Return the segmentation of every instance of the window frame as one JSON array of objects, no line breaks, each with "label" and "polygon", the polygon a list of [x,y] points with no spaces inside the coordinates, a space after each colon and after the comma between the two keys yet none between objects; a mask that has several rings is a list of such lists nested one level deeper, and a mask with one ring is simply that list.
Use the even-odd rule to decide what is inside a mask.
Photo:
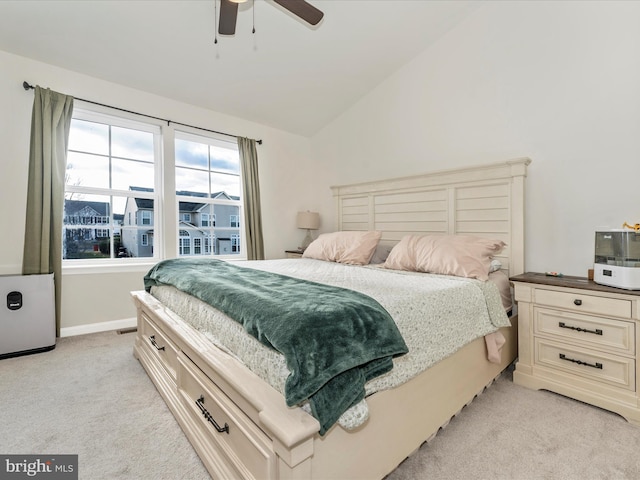
[{"label": "window frame", "polygon": [[[151,129],[154,134],[154,182],[153,192],[104,189],[98,192],[91,188],[78,187],[73,190],[80,193],[152,199],[154,203],[153,220],[152,228],[155,234],[147,240],[152,249],[152,257],[132,257],[120,258],[114,251],[114,258],[86,259],[62,259],[63,274],[76,274],[114,272],[142,272],[162,259],[179,257],[180,245],[179,232],[181,225],[178,217],[179,211],[179,202],[185,198],[177,196],[175,180],[176,173],[175,156],[177,139],[200,141],[205,138],[208,143],[226,148],[238,149],[235,139],[230,140],[228,136],[186,126],[177,127],[173,124],[135,114],[96,105],[85,105],[78,102],[74,108],[72,118],[87,121],[140,130]],[[219,255],[216,243],[219,237],[213,229],[201,244],[203,255],[223,259],[246,260],[246,244],[244,224],[244,201],[242,189],[242,170],[241,165],[239,171],[240,187],[239,200],[230,202],[237,202],[239,220],[240,254]],[[121,224],[106,224],[115,232],[127,224],[126,212]],[[216,227],[216,213],[211,213],[209,220],[209,228]],[[148,230],[150,225],[137,225],[140,232]],[[216,203],[225,203],[225,200],[216,199]],[[193,247],[189,241],[188,248],[191,252]]]},{"label": "window frame", "polygon": [[[155,231],[162,223],[162,217],[160,208],[162,168],[163,163],[162,152],[163,135],[161,123],[156,121],[141,121],[132,115],[117,114],[100,107],[92,108],[74,107],[72,119],[152,133],[153,137],[153,151],[154,185],[153,192],[146,192],[99,187],[94,187],[64,184],[65,197],[69,194],[79,194],[108,197],[111,206],[114,197],[125,198],[144,198],[153,200],[154,206],[151,225],[137,225],[137,217],[132,225],[126,225],[137,229],[139,233],[151,226]],[[129,267],[157,263],[161,258],[160,249],[154,248],[151,257],[119,257],[115,251],[114,233],[119,230],[121,234],[127,218],[123,218],[122,225],[116,223],[112,210],[108,221],[105,225],[112,232],[109,239],[112,258],[86,259],[62,259],[62,266],[65,273],[78,269],[84,270],[96,268],[100,271],[102,267],[114,268],[120,266]],[[108,158],[121,158],[110,154]],[[156,239],[157,243],[161,243],[163,239]],[[66,230],[63,224],[63,235]]]},{"label": "window frame", "polygon": [[[244,220],[244,204],[242,186],[242,168],[239,160],[238,170],[239,188],[239,200],[230,200],[208,197],[181,195],[175,195],[176,210],[180,216],[180,222],[184,221],[181,217],[179,206],[179,202],[194,202],[215,205],[230,205],[238,207],[238,227],[220,227],[216,225],[216,212],[209,213],[209,226],[207,227],[209,234],[204,236],[210,238],[210,249],[206,249],[205,240],[201,246],[201,253],[197,256],[234,260],[246,260],[246,252]],[[202,143],[214,147],[228,149],[237,151],[239,156],[239,149],[236,141],[232,141],[227,138],[215,133],[197,130],[181,126],[174,130],[174,140],[181,140],[197,143]],[[216,245],[217,236],[215,228],[231,228],[239,230],[235,237],[238,237],[236,251],[229,254],[220,254]],[[178,232],[180,224],[176,230],[177,243],[176,256],[182,256]],[[209,172],[219,173],[225,175],[236,175],[232,173],[210,169]],[[176,168],[188,168],[181,165],[177,165],[174,157],[173,169],[174,177]],[[193,247],[190,254],[184,256],[194,256]],[[174,142],[174,156],[175,154],[175,141]],[[178,191],[177,185],[174,190]],[[205,192],[210,194],[215,192]]]}]

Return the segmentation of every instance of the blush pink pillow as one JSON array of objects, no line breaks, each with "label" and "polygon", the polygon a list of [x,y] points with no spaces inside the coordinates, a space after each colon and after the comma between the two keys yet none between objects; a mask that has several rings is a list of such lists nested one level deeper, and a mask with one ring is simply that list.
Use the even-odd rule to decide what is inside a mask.
[{"label": "blush pink pillow", "polygon": [[385,267],[391,269],[424,272],[487,280],[493,256],[499,254],[506,245],[503,241],[473,236],[457,235],[409,235],[402,238],[400,242],[393,248],[385,263]]},{"label": "blush pink pillow", "polygon": [[360,265],[364,265],[368,264],[377,246],[381,236],[381,231],[341,231],[330,233],[322,234],[310,244],[303,254],[303,258],[310,258],[347,264]]}]

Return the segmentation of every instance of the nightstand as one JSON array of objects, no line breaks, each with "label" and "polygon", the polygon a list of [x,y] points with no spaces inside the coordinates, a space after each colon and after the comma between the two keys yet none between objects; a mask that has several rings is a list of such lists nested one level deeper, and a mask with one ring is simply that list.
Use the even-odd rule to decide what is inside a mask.
[{"label": "nightstand", "polygon": [[297,250],[285,250],[286,258],[302,258],[303,252],[304,251],[300,250],[296,249]]},{"label": "nightstand", "polygon": [[518,338],[519,356],[513,376],[514,383],[535,389],[545,389],[618,413],[632,423],[640,425],[640,395],[638,389],[640,378],[639,358],[637,348],[640,343],[640,292],[604,286],[582,277],[553,277],[540,273],[525,273],[511,278],[518,307]]}]

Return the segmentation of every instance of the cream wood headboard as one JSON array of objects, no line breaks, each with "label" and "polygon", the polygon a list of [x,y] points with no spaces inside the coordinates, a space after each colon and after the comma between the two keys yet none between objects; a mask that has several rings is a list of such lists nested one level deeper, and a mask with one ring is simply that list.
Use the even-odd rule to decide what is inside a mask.
[{"label": "cream wood headboard", "polygon": [[337,230],[382,230],[381,244],[394,245],[406,234],[461,234],[481,236],[502,240],[508,245],[498,257],[508,275],[516,275],[524,272],[524,182],[531,159],[520,158],[505,162],[392,179],[332,187],[336,208]]}]

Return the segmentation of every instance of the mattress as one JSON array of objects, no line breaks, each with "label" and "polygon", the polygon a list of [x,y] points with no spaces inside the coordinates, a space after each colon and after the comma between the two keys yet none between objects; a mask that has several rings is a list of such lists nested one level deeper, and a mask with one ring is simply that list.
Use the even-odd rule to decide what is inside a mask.
[{"label": "mattress", "polygon": [[[366,386],[367,395],[401,385],[475,339],[489,334],[510,324],[501,300],[501,293],[495,283],[463,278],[384,269],[380,266],[354,266],[303,258],[297,259],[233,262],[240,266],[263,270],[359,291],[377,300],[392,316],[409,348],[409,354],[394,359],[394,368],[389,372],[368,382]],[[162,286],[151,289],[151,294],[223,350],[236,358],[276,390],[283,394],[286,379],[290,373],[283,356],[245,333],[242,326],[211,306],[172,287]],[[356,428],[368,419],[368,409],[365,399],[342,415],[338,423],[348,429]]]}]

